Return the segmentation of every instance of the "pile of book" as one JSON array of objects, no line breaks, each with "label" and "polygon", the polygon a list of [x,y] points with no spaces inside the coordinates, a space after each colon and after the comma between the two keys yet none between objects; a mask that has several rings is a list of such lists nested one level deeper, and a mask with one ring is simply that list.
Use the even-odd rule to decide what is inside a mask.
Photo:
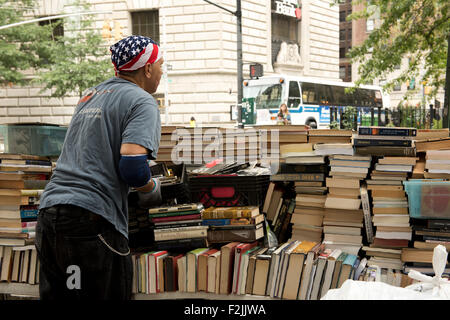
[{"label": "pile of book", "polygon": [[34,243],[38,212],[39,200],[52,172],[52,163],[48,158],[30,155],[6,154],[0,154],[0,244],[3,249],[3,257],[1,265],[1,281],[36,283],[36,270],[38,262],[34,259],[30,265],[31,254],[35,255]]},{"label": "pile of book", "polygon": [[220,128],[221,136],[220,149],[225,163],[234,162],[251,162],[260,159],[259,149],[260,145],[259,131],[252,128],[239,129],[231,128]]},{"label": "pile of book", "polygon": [[343,143],[341,144],[351,143],[352,134],[352,130],[330,129],[310,129],[308,132],[308,142],[314,144],[323,144],[321,143],[331,144],[333,143],[338,144]]},{"label": "pile of book", "polygon": [[[404,264],[404,272],[407,273],[413,269],[428,275],[434,276],[434,271],[432,261],[434,248],[439,244],[445,246],[448,252],[450,249],[450,220],[446,219],[411,219],[412,226],[414,231],[413,242],[413,248],[401,248],[401,260]],[[445,274],[450,274],[450,266],[447,261],[447,265],[444,271]]]},{"label": "pile of book", "polygon": [[359,126],[357,134],[353,136],[353,145],[357,154],[361,155],[384,156],[395,156],[414,157],[416,154],[416,149],[414,146],[414,138],[417,134],[417,129],[413,128],[378,127],[371,127]]},{"label": "pile of book", "polygon": [[[371,156],[343,155],[334,154],[330,156],[330,172],[327,181],[328,192],[325,204],[325,210],[333,213],[335,220],[327,219],[324,223],[324,241],[327,245],[327,248],[341,248],[346,252],[356,255],[359,250],[362,246],[362,236],[361,231],[363,214],[361,208],[361,202],[360,193],[361,181],[365,179],[371,164]],[[343,212],[340,216],[338,212]]]},{"label": "pile of book", "polygon": [[202,225],[202,213],[204,209],[202,203],[187,204],[168,206],[148,209],[149,219],[153,226],[154,234],[155,248],[159,250],[170,250],[202,247],[207,245],[207,231],[208,227]]},{"label": "pile of book", "polygon": [[233,242],[215,248],[205,247],[198,248],[182,253],[174,253],[167,251],[158,251],[132,254],[134,268],[133,279],[133,293],[157,293],[174,291],[191,293],[202,292],[221,294],[268,296],[276,298],[296,300],[319,300],[331,289],[340,288],[347,279],[366,281],[381,281],[400,287],[405,287],[413,282],[406,274],[377,267],[367,266],[367,258],[360,259],[355,255],[347,253],[339,249],[326,249],[322,242],[303,241],[294,240],[270,249],[262,247],[257,241],[251,243]]},{"label": "pile of book", "polygon": [[264,237],[264,215],[260,213],[259,207],[255,206],[248,206],[246,207],[210,207],[202,211],[202,225],[207,227],[209,227],[207,234],[208,243],[245,242],[253,242]]},{"label": "pile of book", "polygon": [[306,240],[320,242],[322,239],[322,226],[327,187],[324,186],[326,177],[328,172],[328,167],[324,156],[305,156],[286,158],[285,166],[289,166],[301,175],[301,180],[295,181],[295,209],[291,217],[292,231],[291,240]]},{"label": "pile of book", "polygon": [[[409,205],[410,223],[413,230],[413,246],[408,248],[402,248],[401,259],[405,264],[405,269],[418,268],[425,273],[429,274],[433,273],[432,264],[433,251],[434,247],[440,244],[448,248],[450,243],[450,181],[445,181],[442,179],[427,179],[425,180],[410,180],[405,183],[405,189],[407,193]],[[449,273],[448,265],[444,273]]]},{"label": "pile of book", "polygon": [[30,245],[22,246],[0,246],[0,281],[23,283],[34,285],[39,283],[39,271],[40,263],[37,254],[36,248],[34,244]]},{"label": "pile of book", "polygon": [[176,145],[178,140],[177,133],[177,126],[161,126],[161,137],[157,157],[155,161],[160,162],[173,162],[172,156],[172,151]]},{"label": "pile of book", "polygon": [[370,191],[373,216],[372,221],[376,229],[373,243],[371,247],[376,248],[375,253],[369,261],[369,264],[375,264],[383,268],[402,269],[402,263],[400,258],[401,248],[407,247],[412,238],[412,230],[409,221],[408,201],[402,184],[412,172],[414,166],[416,162],[416,158],[412,157],[380,157],[375,165],[375,169],[371,175],[371,179],[367,180],[368,188]]},{"label": "pile of book", "polygon": [[426,150],[425,165],[425,170],[424,177],[428,179],[450,179],[450,150]]},{"label": "pile of book", "polygon": [[211,161],[217,158],[221,158],[221,142],[221,133],[219,129],[215,127],[205,127],[201,128],[177,128],[175,133],[177,140],[177,142],[172,151],[173,162],[183,163],[191,165],[192,164],[200,165]]},{"label": "pile of book", "polygon": [[299,145],[304,144],[308,142],[308,126],[300,125],[289,125],[285,126],[273,125],[268,125],[266,126],[255,126],[253,127],[259,131],[260,142],[259,146],[261,151],[261,160],[268,161],[278,161],[282,157],[283,147],[294,144]]}]

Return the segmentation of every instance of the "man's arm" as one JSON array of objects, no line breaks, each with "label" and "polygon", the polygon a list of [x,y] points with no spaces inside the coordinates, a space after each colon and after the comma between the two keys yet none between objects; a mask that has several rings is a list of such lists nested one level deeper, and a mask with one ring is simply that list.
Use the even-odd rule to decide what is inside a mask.
[{"label": "man's arm", "polygon": [[[142,146],[137,144],[125,143],[121,145],[120,154],[123,155],[133,156],[138,155],[146,155],[148,154],[148,150]],[[155,186],[155,185],[152,179],[147,184],[141,187],[135,189],[142,192],[149,192],[153,190]]]}]

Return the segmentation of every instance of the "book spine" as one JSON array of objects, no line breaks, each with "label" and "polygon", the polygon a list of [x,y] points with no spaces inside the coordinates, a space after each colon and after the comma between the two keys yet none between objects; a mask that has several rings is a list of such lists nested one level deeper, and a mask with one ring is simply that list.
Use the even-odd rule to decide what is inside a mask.
[{"label": "book spine", "polygon": [[202,225],[201,222],[196,222],[192,223],[179,223],[172,225],[155,225],[154,229],[157,230],[162,230],[164,229],[171,230],[175,228],[186,227],[200,226]]},{"label": "book spine", "polygon": [[22,222],[21,224],[22,228],[27,228],[36,227],[37,223],[37,221],[33,222]]},{"label": "book spine", "polygon": [[172,222],[176,221],[189,220],[200,219],[201,215],[199,214],[195,214],[193,215],[182,215],[163,217],[156,217],[150,216],[150,221],[155,222],[153,223],[166,222]]},{"label": "book spine", "polygon": [[170,212],[154,214],[149,214],[149,217],[152,218],[170,217],[187,215],[189,214],[191,215],[196,214],[200,214],[200,212],[198,211],[188,211],[184,212]]},{"label": "book spine", "polygon": [[393,136],[416,136],[417,134],[417,129],[401,128],[386,128],[388,127],[382,128],[358,127],[358,134],[361,135],[372,135]]},{"label": "book spine", "polygon": [[450,220],[435,220],[429,219],[427,222],[427,228],[434,229],[441,229],[447,231],[449,228],[450,230]]},{"label": "book spine", "polygon": [[239,233],[232,230],[215,230],[210,230],[207,235],[208,239],[208,242],[251,242],[255,241],[255,230],[239,230]]},{"label": "book spine", "polygon": [[298,173],[296,174],[281,174],[271,175],[270,178],[271,181],[290,181],[288,180],[297,181],[310,181],[317,182],[324,181],[324,174],[322,173],[318,174],[302,173]]},{"label": "book spine", "polygon": [[374,234],[373,230],[372,223],[370,208],[370,203],[366,185],[364,182],[360,188],[361,200],[364,216],[364,221],[366,232],[367,239],[368,243],[372,243],[373,242]]},{"label": "book spine", "polygon": [[369,139],[354,139],[352,144],[356,147],[373,146],[392,146],[407,147],[411,147],[413,141],[409,140],[395,140],[383,139],[379,140]]},{"label": "book spine", "polygon": [[38,216],[38,210],[20,210],[20,215],[22,219],[33,218],[37,218]]},{"label": "book spine", "polygon": [[231,221],[231,219],[203,219],[202,221],[202,225],[207,226],[219,226],[230,225]]},{"label": "book spine", "polygon": [[365,146],[366,147],[356,147],[356,153],[360,155],[386,156],[401,156],[412,157],[416,156],[416,149],[413,147],[400,147],[378,146],[373,146],[369,147]]},{"label": "book spine", "polygon": [[283,174],[308,173],[326,173],[327,168],[326,165],[309,165],[293,164],[289,164],[281,163],[279,173]]},{"label": "book spine", "polygon": [[166,233],[155,233],[155,241],[160,241],[175,240],[179,239],[194,238],[205,237],[207,236],[207,232],[206,228],[201,230],[183,231],[179,231],[175,232],[171,231]]}]

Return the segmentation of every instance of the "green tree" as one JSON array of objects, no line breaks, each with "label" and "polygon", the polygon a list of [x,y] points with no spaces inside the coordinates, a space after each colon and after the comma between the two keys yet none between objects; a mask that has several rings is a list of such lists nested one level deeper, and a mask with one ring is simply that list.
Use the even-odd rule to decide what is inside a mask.
[{"label": "green tree", "polygon": [[[69,20],[64,24],[65,30],[64,37],[59,38],[51,44],[51,50],[50,61],[46,70],[42,70],[37,81],[45,85],[44,89],[52,89],[52,97],[63,97],[70,94],[75,93],[80,97],[85,90],[101,82],[114,75],[112,64],[109,57],[109,50],[103,42],[101,34],[93,28],[93,15],[82,15],[78,18]],[[75,7],[81,11],[89,11],[89,6],[85,4],[81,4]]]},{"label": "green tree", "polygon": [[[353,47],[349,52],[352,63],[359,63],[359,79],[355,81],[356,85],[370,83],[375,79],[389,79],[383,87],[389,92],[397,85],[407,83],[413,79],[418,83],[425,81],[432,89],[431,97],[435,95],[438,88],[444,87],[448,46],[447,39],[450,29],[450,1],[444,0],[353,0],[352,5],[363,4],[364,10],[353,12],[346,20],[367,19],[373,17],[380,18],[381,26],[373,30],[362,45]],[[400,75],[395,78],[389,76],[405,57],[410,59],[407,68],[401,71]]]},{"label": "green tree", "polygon": [[[23,71],[33,69],[37,69],[41,67],[44,60],[50,56],[49,45],[53,31],[51,26],[40,26],[36,23],[29,23],[0,30],[0,84],[6,84],[11,83],[18,84],[22,84],[26,83]],[[14,1],[4,0],[0,0],[0,26],[4,26],[24,21],[33,16],[33,10],[36,6],[35,0],[20,0]]]}]

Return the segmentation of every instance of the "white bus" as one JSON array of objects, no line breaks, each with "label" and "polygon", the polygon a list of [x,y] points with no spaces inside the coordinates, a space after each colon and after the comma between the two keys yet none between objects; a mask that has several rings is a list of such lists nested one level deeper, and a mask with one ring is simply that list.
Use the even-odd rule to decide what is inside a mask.
[{"label": "white bus", "polygon": [[[282,103],[286,103],[291,117],[291,124],[297,125],[306,124],[313,128],[326,127],[330,124],[330,107],[344,107],[348,106],[363,107],[363,113],[370,114],[370,108],[382,108],[389,107],[389,96],[384,94],[381,87],[370,85],[362,85],[351,93],[345,93],[345,87],[355,86],[353,83],[283,75],[273,75],[262,77],[258,79],[245,80],[243,88],[243,117],[247,117],[247,121],[258,125],[277,124],[277,114]],[[249,106],[249,102],[253,103],[253,106]]]}]

